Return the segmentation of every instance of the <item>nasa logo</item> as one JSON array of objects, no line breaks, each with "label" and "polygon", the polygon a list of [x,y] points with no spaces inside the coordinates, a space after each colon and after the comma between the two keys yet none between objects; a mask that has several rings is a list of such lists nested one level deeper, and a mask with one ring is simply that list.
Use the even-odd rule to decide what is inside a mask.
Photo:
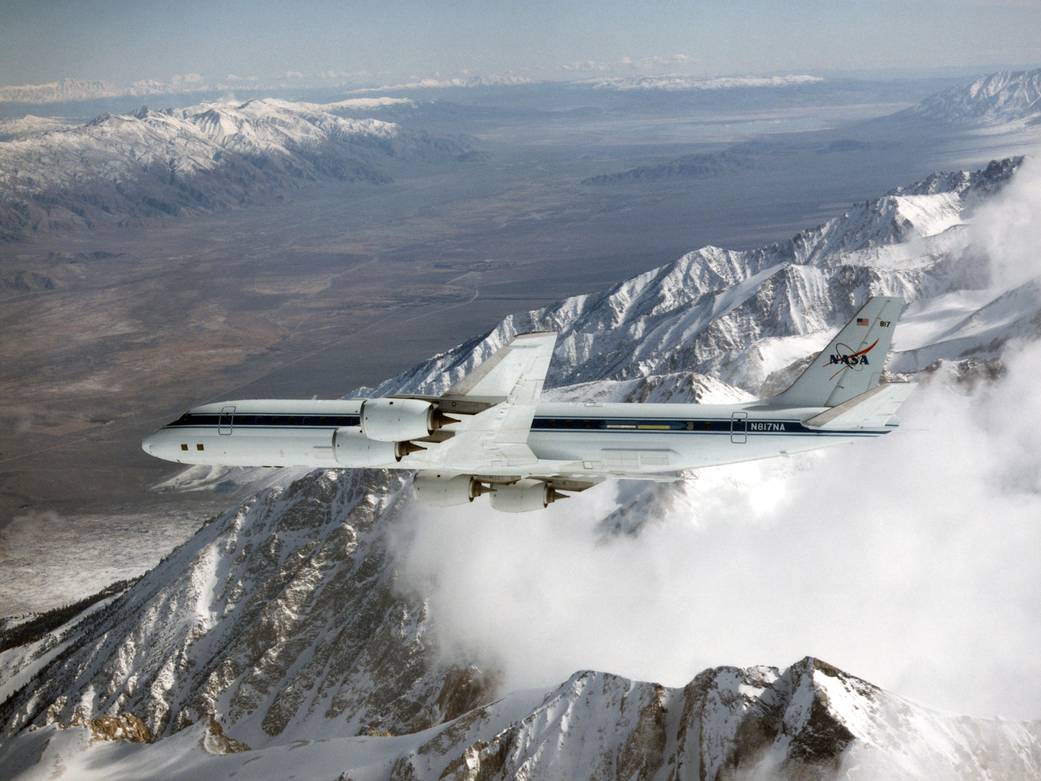
[{"label": "nasa logo", "polygon": [[860,350],[856,351],[847,345],[840,343],[836,344],[837,352],[829,355],[828,365],[839,365],[839,371],[851,369],[859,372],[863,366],[870,365],[868,355],[878,343],[878,338],[872,344]]}]

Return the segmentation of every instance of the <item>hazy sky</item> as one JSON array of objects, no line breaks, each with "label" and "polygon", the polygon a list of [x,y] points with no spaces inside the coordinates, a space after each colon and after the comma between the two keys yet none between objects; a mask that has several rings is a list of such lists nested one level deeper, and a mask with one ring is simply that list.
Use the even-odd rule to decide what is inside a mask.
[{"label": "hazy sky", "polygon": [[0,7],[0,84],[33,83],[68,77],[129,81],[145,78],[167,80],[180,73],[198,73],[213,81],[232,75],[272,79],[294,71],[308,79],[331,70],[362,81],[512,72],[536,78],[565,78],[578,72],[677,72],[705,75],[886,69],[947,68],[968,69],[1041,63],[1041,3],[1036,0],[858,0],[739,0],[724,2],[601,0],[576,2],[533,0],[521,2],[384,0],[291,2],[268,0],[152,2],[148,0],[29,0],[5,0]]}]

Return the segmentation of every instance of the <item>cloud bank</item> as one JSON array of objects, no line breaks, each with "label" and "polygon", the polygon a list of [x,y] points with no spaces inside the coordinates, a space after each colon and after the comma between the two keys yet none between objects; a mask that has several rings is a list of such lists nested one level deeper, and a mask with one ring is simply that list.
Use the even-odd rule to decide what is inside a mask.
[{"label": "cloud bank", "polygon": [[997,289],[1009,289],[1041,275],[1041,169],[1041,148],[1026,158],[1009,185],[995,197],[985,202],[974,215],[970,228],[973,243],[989,261],[992,272],[993,284]]},{"label": "cloud bank", "polygon": [[1010,353],[1007,377],[970,398],[950,382],[937,381],[918,391],[904,412],[906,428],[883,439],[798,458],[703,470],[680,487],[643,489],[662,493],[638,536],[605,536],[598,523],[623,500],[609,483],[536,514],[509,516],[475,505],[448,512],[416,509],[399,544],[405,583],[426,592],[446,655],[473,654],[504,669],[506,689],[555,684],[577,669],[594,668],[673,685],[683,684],[704,667],[722,664],[787,664],[807,654],[817,655],[923,704],[965,713],[1026,718],[1041,717],[1041,623],[1036,618],[1041,596],[1041,429],[1025,422],[1041,420],[1041,398],[1034,379],[1041,374],[1041,343]]}]

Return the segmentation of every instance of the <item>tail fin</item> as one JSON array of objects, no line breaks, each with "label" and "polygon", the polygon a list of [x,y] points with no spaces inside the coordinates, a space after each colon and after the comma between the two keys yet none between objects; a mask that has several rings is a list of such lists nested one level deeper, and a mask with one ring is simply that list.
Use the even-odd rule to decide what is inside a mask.
[{"label": "tail fin", "polygon": [[885,359],[890,349],[895,326],[904,306],[904,300],[896,297],[871,297],[787,390],[769,400],[771,404],[788,406],[833,407],[844,403],[878,385]]}]

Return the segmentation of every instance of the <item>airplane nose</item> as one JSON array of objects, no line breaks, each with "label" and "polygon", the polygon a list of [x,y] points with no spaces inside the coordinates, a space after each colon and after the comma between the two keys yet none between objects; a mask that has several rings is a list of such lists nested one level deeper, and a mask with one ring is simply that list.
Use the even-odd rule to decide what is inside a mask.
[{"label": "airplane nose", "polygon": [[155,435],[149,435],[144,438],[141,443],[141,446],[144,451],[150,455],[154,454],[153,453],[153,449],[155,444]]}]

